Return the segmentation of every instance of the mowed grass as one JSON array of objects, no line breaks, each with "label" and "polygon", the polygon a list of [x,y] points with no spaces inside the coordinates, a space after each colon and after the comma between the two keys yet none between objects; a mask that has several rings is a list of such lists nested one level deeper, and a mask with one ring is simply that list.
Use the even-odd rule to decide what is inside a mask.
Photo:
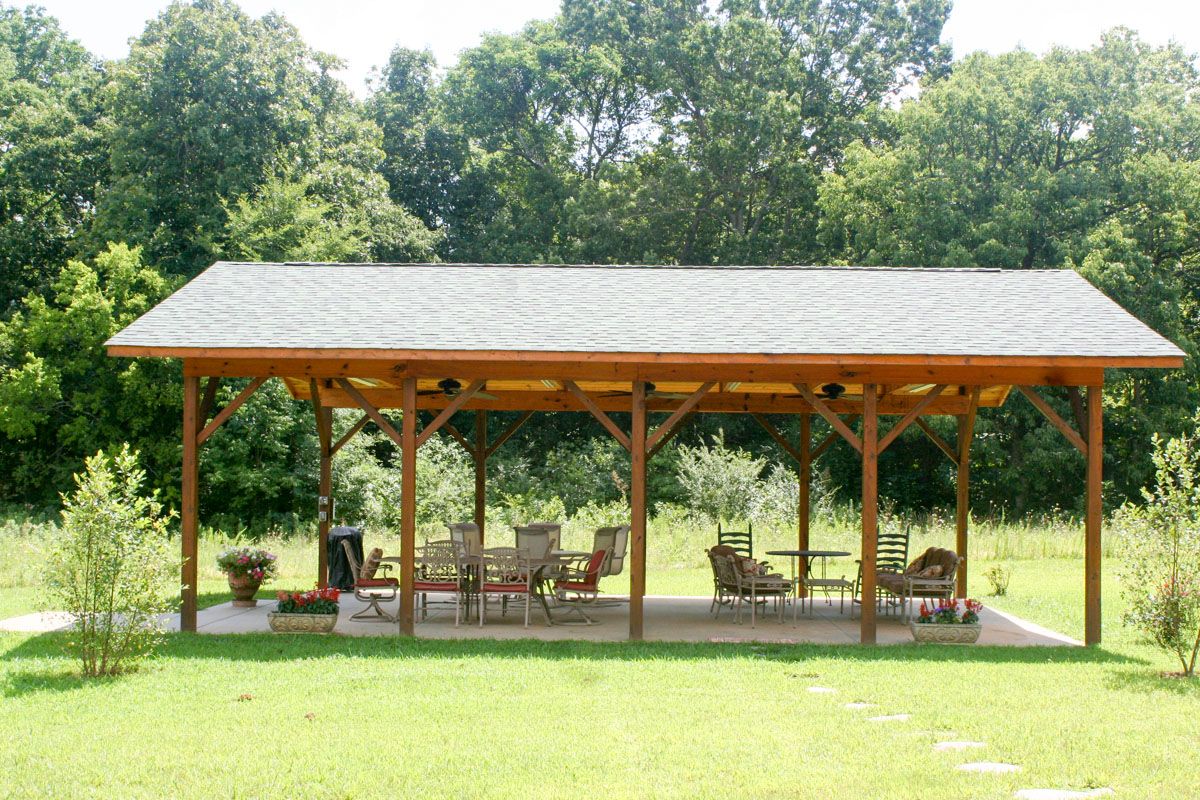
[{"label": "mowed grass", "polygon": [[[1197,798],[1195,765],[1200,757],[1200,682],[1162,677],[1177,666],[1122,627],[1120,590],[1110,568],[1104,582],[1105,645],[1099,648],[878,647],[687,644],[616,644],[358,639],[339,637],[170,635],[161,653],[136,674],[83,682],[62,650],[67,635],[0,635],[0,724],[6,732],[5,758],[0,760],[0,797],[426,797],[509,798],[547,792],[557,796],[676,798],[799,796],[862,798],[1008,798],[1019,788],[1114,788],[1120,798]],[[1082,633],[1083,567],[1072,543],[1049,531],[1023,551],[1047,557],[1015,559],[1000,539],[975,541],[970,588],[983,602],[1077,637]],[[652,548],[648,591],[660,594],[707,594],[710,573],[681,547],[679,557]],[[283,540],[281,586],[308,586],[313,569],[311,544]],[[0,607],[25,612],[42,594],[1,568]],[[200,593],[206,604],[225,599],[223,582],[210,565],[220,540],[203,543]],[[988,598],[983,571],[1000,562],[1014,573],[1006,598]],[[959,773],[955,765],[976,759],[1020,764],[1016,775]],[[935,754],[931,745],[945,739],[982,740],[985,749]],[[871,722],[878,714],[911,714],[907,721]],[[832,574],[854,571],[848,559],[830,564]],[[828,545],[857,551],[825,532]],[[844,708],[855,701],[874,704],[868,711]],[[811,685],[836,689],[832,694],[809,693]]]},{"label": "mowed grass", "polygon": [[[1023,787],[1113,787],[1121,797],[1195,797],[1199,687],[1157,677],[1157,664],[1110,650],[985,648],[761,646],[561,643],[172,635],[161,655],[139,673],[90,683],[71,676],[72,664],[57,653],[62,636],[22,637],[0,637],[6,757],[0,762],[0,794],[13,797],[416,797],[526,798],[535,786],[556,796],[706,798],[788,796],[899,798],[1002,798]],[[1016,776],[958,773],[954,765],[971,760],[998,760],[1022,765]],[[931,745],[943,739],[974,739],[988,746],[963,753],[934,753]],[[869,715],[911,713],[906,721],[871,722]],[[850,700],[875,704],[869,711],[843,708]],[[836,689],[832,694],[809,693],[810,685]]]}]

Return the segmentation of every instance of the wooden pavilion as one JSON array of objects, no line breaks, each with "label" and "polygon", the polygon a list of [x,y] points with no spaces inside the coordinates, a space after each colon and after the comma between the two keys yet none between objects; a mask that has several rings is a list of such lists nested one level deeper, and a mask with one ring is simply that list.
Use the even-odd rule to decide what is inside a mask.
[{"label": "wooden pavilion", "polygon": [[[438,431],[454,437],[475,459],[475,521],[483,528],[487,459],[536,411],[589,412],[632,455],[629,638],[642,638],[646,569],[646,463],[695,412],[750,413],[798,464],[800,493],[798,545],[808,547],[810,467],[835,441],[844,440],[861,455],[863,597],[874,597],[878,455],[914,424],[957,466],[957,553],[967,558],[970,446],[978,409],[1003,405],[1014,387],[1039,409],[1086,459],[1085,642],[1100,642],[1102,427],[1102,390],[1105,368],[1181,368],[1184,353],[1133,317],[1071,270],[420,264],[276,264],[218,262],[107,342],[110,356],[182,358],[184,379],[182,502],[182,629],[196,630],[198,449],[267,379],[280,378],[295,398],[312,402],[320,446],[319,581],[325,578],[325,541],[330,526],[332,457],[363,426],[373,423],[394,440],[402,455],[400,632],[412,635],[416,450]],[[1068,387],[1074,425],[1053,409],[1037,388]],[[221,379],[252,379],[232,401],[212,414]],[[359,408],[363,418],[335,441],[332,408]],[[766,414],[799,414],[800,439],[792,442],[771,423]],[[948,443],[928,425],[930,414],[957,418],[957,440]],[[490,438],[487,411],[523,411],[505,430]],[[875,604],[862,604],[861,642],[876,641]],[[475,411],[470,436],[456,429],[450,419],[460,411]],[[811,441],[814,413],[832,428],[820,442]],[[379,411],[386,408],[403,411],[399,432]],[[630,431],[613,421],[612,411],[631,414]],[[966,560],[958,587],[965,596]],[[418,430],[422,410],[433,417]],[[897,418],[882,430],[880,416]]]}]

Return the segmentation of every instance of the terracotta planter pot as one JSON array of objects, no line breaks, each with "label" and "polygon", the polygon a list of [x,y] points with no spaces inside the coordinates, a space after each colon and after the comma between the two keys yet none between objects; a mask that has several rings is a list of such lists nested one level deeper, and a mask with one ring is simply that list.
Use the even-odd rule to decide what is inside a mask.
[{"label": "terracotta planter pot", "polygon": [[269,612],[268,617],[269,625],[272,630],[277,632],[300,633],[329,633],[333,631],[338,618],[338,614],[314,614]]},{"label": "terracotta planter pot", "polygon": [[238,607],[254,607],[257,603],[254,597],[261,585],[261,581],[247,576],[235,576],[229,573],[227,576],[228,584],[234,595],[233,606]]},{"label": "terracotta planter pot", "polygon": [[919,642],[966,644],[974,643],[978,640],[982,626],[978,624],[947,624],[910,622],[910,627],[914,639]]}]

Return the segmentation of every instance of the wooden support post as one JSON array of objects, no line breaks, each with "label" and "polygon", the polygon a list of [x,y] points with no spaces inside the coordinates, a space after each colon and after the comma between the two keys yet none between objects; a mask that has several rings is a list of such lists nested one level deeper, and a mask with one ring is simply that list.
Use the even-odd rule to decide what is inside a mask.
[{"label": "wooden support post", "polygon": [[631,572],[629,614],[629,639],[641,640],[644,634],[643,617],[643,605],[646,583],[646,463],[647,443],[646,394],[645,383],[639,380],[633,383],[632,402],[631,469]]},{"label": "wooden support post", "polygon": [[1085,633],[1084,640],[1086,645],[1098,645],[1101,641],[1102,626],[1101,611],[1101,576],[1102,480],[1103,452],[1102,405],[1103,385],[1087,386],[1087,483],[1085,533]]},{"label": "wooden support post", "polygon": [[197,628],[198,540],[198,441],[200,389],[198,376],[185,376],[183,386],[184,394],[181,505],[180,511],[182,562],[181,577],[181,603],[180,626],[182,631],[194,632]]},{"label": "wooden support post", "polygon": [[481,545],[484,540],[486,516],[486,469],[488,453],[487,442],[487,412],[483,410],[476,410],[475,415],[475,423],[474,427],[475,441],[473,452],[475,478],[474,501],[474,521],[479,530]]},{"label": "wooden support post", "polygon": [[960,559],[960,563],[957,575],[957,597],[964,598],[968,597],[968,540],[970,513],[969,483],[970,479],[970,447],[972,442],[976,415],[980,393],[980,387],[973,387],[971,394],[971,398],[967,413],[958,417],[956,472],[956,551]]},{"label": "wooden support post", "polygon": [[[811,504],[810,497],[811,473],[811,415],[802,413],[800,416],[798,492],[799,496],[798,513],[798,549],[805,550],[809,549]],[[808,592],[802,580],[797,589],[799,597],[806,597]]]},{"label": "wooden support post", "polygon": [[401,441],[402,474],[401,479],[401,544],[400,607],[399,626],[401,635],[414,635],[414,601],[413,586],[415,571],[415,511],[417,435],[416,429],[417,415],[417,383],[415,378],[409,377],[403,380],[403,410]]},{"label": "wooden support post", "polygon": [[876,640],[876,572],[878,497],[878,421],[876,387],[872,384],[865,384],[863,388],[863,411],[861,436],[862,470],[862,566],[860,621],[860,641],[864,644],[874,644]]},{"label": "wooden support post", "polygon": [[333,502],[331,494],[332,480],[332,461],[333,453],[332,426],[333,414],[332,409],[322,405],[318,383],[315,379],[310,379],[310,389],[315,416],[319,448],[319,479],[317,513],[318,525],[318,570],[317,583],[319,587],[326,588],[328,580],[327,548],[333,512]]}]

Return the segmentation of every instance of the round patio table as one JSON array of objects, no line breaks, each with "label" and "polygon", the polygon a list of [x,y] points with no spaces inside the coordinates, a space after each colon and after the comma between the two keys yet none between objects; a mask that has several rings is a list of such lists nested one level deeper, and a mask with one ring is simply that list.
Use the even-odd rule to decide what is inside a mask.
[{"label": "round patio table", "polygon": [[[809,549],[768,550],[766,555],[790,557],[792,566],[792,580],[798,600],[802,597],[800,593],[804,578],[810,574],[810,559],[817,558],[822,559],[822,577],[824,577],[825,559],[833,557],[844,557],[852,555],[849,551]],[[798,573],[801,577],[797,580],[797,560],[803,564]],[[796,616],[794,608],[793,620]]]}]

